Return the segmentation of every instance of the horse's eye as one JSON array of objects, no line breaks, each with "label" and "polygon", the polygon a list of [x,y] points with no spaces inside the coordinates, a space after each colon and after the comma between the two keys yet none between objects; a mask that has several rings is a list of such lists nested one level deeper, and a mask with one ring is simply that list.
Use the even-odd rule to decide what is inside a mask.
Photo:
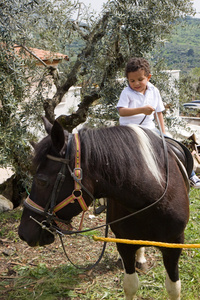
[{"label": "horse's eye", "polygon": [[43,180],[40,179],[39,181],[38,179],[38,183],[39,185],[44,187],[45,186],[48,184],[47,181]]},{"label": "horse's eye", "polygon": [[47,187],[48,185],[48,181],[46,177],[45,176],[37,175],[35,178],[36,184],[42,187]]}]

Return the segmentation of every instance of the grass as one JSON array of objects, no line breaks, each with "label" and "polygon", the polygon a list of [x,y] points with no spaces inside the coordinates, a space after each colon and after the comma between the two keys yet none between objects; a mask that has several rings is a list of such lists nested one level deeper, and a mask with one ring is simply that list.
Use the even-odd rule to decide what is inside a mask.
[{"label": "grass", "polygon": [[[118,268],[115,264],[116,258],[116,251],[115,244],[108,244],[107,250],[101,263],[96,268],[91,271],[84,272],[77,269],[68,263],[64,263],[54,267],[50,267],[45,263],[45,259],[35,266],[27,264],[22,265],[16,265],[14,268],[16,275],[12,280],[5,278],[0,282],[0,299],[3,300],[17,299],[24,300],[30,299],[51,300],[57,299],[62,300],[66,300],[70,299],[75,300],[120,300],[124,299],[123,286],[123,271]],[[165,273],[160,252],[156,249],[152,247],[146,250],[146,254],[151,266],[145,274],[140,271],[139,276],[141,285],[138,291],[136,299],[161,300],[168,299],[164,283],[165,277]],[[179,262],[180,276],[182,284],[182,300],[196,300],[200,298],[200,249],[184,249]],[[200,190],[191,189],[190,194],[190,219],[185,232],[185,243],[200,243],[199,231],[200,217]],[[18,220],[18,213],[13,213],[14,220]],[[1,218],[1,222],[6,222],[6,215]],[[55,258],[59,253],[55,251],[53,254]]]}]

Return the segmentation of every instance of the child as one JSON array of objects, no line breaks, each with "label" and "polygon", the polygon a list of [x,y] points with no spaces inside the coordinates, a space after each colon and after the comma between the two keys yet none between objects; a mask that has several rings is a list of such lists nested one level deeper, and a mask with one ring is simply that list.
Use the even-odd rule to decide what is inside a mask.
[{"label": "child", "polygon": [[[161,98],[159,90],[152,84],[149,81],[151,77],[150,70],[150,66],[147,60],[143,58],[131,58],[128,62],[126,66],[125,72],[129,85],[123,90],[121,94],[118,102],[117,107],[120,117],[119,121],[121,126],[122,125],[136,124],[149,129],[154,130],[155,128],[154,117],[154,113],[156,110],[163,134],[165,134],[165,129],[163,115],[162,111],[166,110],[165,109]],[[190,179],[192,186],[196,188],[200,188],[200,180],[193,171],[191,175]]]}]

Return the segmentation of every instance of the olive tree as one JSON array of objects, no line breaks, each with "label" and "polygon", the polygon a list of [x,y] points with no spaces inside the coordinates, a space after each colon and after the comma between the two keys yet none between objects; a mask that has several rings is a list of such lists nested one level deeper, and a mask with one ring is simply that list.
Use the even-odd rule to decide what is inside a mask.
[{"label": "olive tree", "polygon": [[[152,65],[159,65],[152,60],[152,50],[169,37],[174,22],[178,19],[192,13],[190,0],[108,0],[101,13],[96,13],[87,9],[84,4],[78,1],[54,0],[5,0],[0,5],[0,90],[0,128],[1,132],[0,143],[0,166],[12,166],[14,172],[17,186],[17,191],[24,190],[31,172],[30,160],[31,150],[28,141],[36,139],[36,127],[41,128],[41,115],[45,115],[52,123],[55,118],[55,108],[62,100],[72,86],[81,86],[81,100],[77,110],[68,115],[61,115],[58,120],[66,130],[71,131],[78,125],[86,121],[89,115],[91,121],[92,111],[96,113],[101,112],[102,120],[109,119],[116,121],[117,117],[115,107],[120,92],[124,84],[118,79],[124,76],[123,70],[127,59],[132,56],[145,56],[151,61]],[[60,63],[58,68],[49,66],[44,63],[42,68],[36,66],[37,56],[33,61],[31,52],[27,55],[31,46],[52,51],[66,53],[70,58],[69,62]],[[50,97],[46,90],[54,84],[56,92]],[[15,49],[16,44],[22,48],[21,53],[16,54]],[[5,184],[0,189],[6,190]],[[34,82],[35,89],[31,88]]]}]

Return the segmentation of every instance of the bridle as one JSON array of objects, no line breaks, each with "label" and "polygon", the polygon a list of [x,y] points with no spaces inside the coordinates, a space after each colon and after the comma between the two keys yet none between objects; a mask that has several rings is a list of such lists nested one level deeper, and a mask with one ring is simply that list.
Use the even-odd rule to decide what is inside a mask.
[{"label": "bridle", "polygon": [[[72,138],[73,134],[69,134],[68,142],[67,147],[65,154],[65,158],[56,157],[51,155],[47,155],[47,158],[58,162],[62,163],[62,166],[57,176],[53,189],[51,196],[45,208],[41,207],[29,198],[28,196],[24,203],[24,206],[33,211],[37,213],[46,217],[46,220],[40,222],[31,216],[30,217],[31,219],[41,226],[42,229],[46,230],[52,234],[58,234],[62,245],[63,250],[67,258],[72,265],[80,269],[89,270],[96,266],[99,263],[103,256],[106,248],[106,242],[104,242],[100,255],[96,262],[90,266],[83,268],[76,265],[71,261],[66,251],[62,238],[64,234],[80,233],[82,228],[83,221],[84,215],[88,208],[83,198],[82,193],[82,188],[90,196],[93,201],[94,207],[94,213],[95,211],[95,199],[93,195],[89,192],[81,182],[82,178],[81,157],[81,149],[80,140],[77,132],[74,136],[76,148],[75,162],[75,166],[72,172],[69,163],[69,157],[71,145]],[[77,200],[82,209],[82,215],[81,220],[78,231],[73,231],[70,225],[71,221],[66,221],[61,219],[56,216],[56,213],[70,203],[72,203]],[[62,185],[65,179],[66,167],[67,167],[71,175],[74,180],[74,189],[71,195],[58,204],[55,203],[57,199]],[[101,227],[105,227],[105,238],[108,234],[108,225],[106,219],[106,224]],[[53,224],[56,223],[57,227]]]},{"label": "bridle", "polygon": [[[53,234],[54,232],[59,230],[52,224],[55,222],[61,230],[68,228],[67,230],[72,229],[70,225],[71,221],[66,221],[61,219],[56,216],[56,213],[62,209],[70,203],[73,203],[77,200],[79,204],[82,209],[82,214],[81,221],[79,227],[79,232],[82,228],[82,226],[85,212],[89,209],[83,198],[82,193],[82,188],[90,196],[93,201],[95,201],[94,197],[85,187],[81,182],[82,178],[81,157],[81,148],[80,141],[78,133],[73,134],[75,135],[69,134],[67,148],[65,154],[65,158],[57,157],[51,155],[47,155],[48,159],[56,161],[62,163],[62,165],[55,182],[52,193],[49,200],[44,208],[36,203],[28,196],[24,202],[24,206],[29,209],[37,213],[46,217],[46,220],[42,221],[41,223],[35,219],[31,215],[30,218],[32,219],[42,227],[42,228],[47,230]],[[74,181],[74,189],[71,195],[66,198],[61,202],[57,204],[57,200],[61,188],[65,179],[66,169],[67,167]],[[75,161],[75,166],[72,172],[69,164],[69,158],[71,146],[72,138],[74,136],[76,148]]]}]

